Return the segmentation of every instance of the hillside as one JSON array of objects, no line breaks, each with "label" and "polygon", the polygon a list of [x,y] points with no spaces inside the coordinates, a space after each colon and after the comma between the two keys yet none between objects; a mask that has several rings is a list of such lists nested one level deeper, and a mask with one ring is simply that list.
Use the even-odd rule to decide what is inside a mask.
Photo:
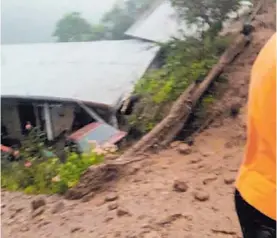
[{"label": "hillside", "polygon": [[[244,51],[224,72],[228,80],[228,88],[214,109],[222,112],[205,131],[196,136],[195,142],[190,150],[185,150],[177,143],[173,143],[171,148],[155,154],[148,154],[145,160],[126,166],[127,174],[103,192],[93,194],[80,200],[72,201],[56,196],[46,196],[42,198],[46,205],[32,212],[31,203],[38,197],[3,191],[1,192],[2,237],[17,238],[35,238],[39,237],[56,238],[75,237],[110,238],[118,237],[125,238],[209,238],[237,238],[241,237],[240,229],[234,209],[233,193],[234,189],[233,184],[242,158],[245,141],[245,118],[248,86],[251,67],[258,53],[267,40],[274,32],[276,27],[275,20],[275,4],[268,1],[261,14],[257,16],[254,22],[255,29],[251,43]],[[241,108],[239,115],[233,118],[224,112],[234,104],[239,104]]]}]

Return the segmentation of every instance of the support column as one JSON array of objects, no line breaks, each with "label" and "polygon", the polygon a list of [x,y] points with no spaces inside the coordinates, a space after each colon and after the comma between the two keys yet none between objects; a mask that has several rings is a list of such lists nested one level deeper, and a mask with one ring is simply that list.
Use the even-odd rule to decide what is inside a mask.
[{"label": "support column", "polygon": [[119,128],[117,118],[115,113],[113,112],[111,116],[110,122],[112,126],[118,129]]},{"label": "support column", "polygon": [[53,132],[52,122],[51,117],[50,108],[48,103],[45,103],[43,107],[44,111],[45,122],[47,137],[48,140],[50,141],[54,139]]}]

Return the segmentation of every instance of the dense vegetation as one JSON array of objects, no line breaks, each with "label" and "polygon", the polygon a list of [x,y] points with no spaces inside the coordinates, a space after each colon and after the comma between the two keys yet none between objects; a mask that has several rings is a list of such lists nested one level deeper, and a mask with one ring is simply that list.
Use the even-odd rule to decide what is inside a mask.
[{"label": "dense vegetation", "polygon": [[[236,11],[240,5],[238,0],[227,1],[213,0],[208,2],[203,0],[170,0],[179,14],[180,19],[189,24],[196,24],[198,31],[195,37],[188,37],[184,36],[184,40],[173,39],[162,47],[162,55],[163,67],[151,70],[139,81],[135,87],[135,94],[142,95],[142,99],[135,109],[135,112],[129,119],[130,124],[144,133],[152,129],[169,111],[172,104],[186,88],[190,84],[195,80],[203,78],[215,63],[228,45],[231,39],[219,37],[218,34],[223,26],[222,22],[227,19],[229,11]],[[214,102],[215,96],[213,92],[209,91],[201,101],[196,110],[195,115],[202,118],[206,117],[207,108]]]},{"label": "dense vegetation", "polygon": [[49,194],[58,193],[62,194],[77,184],[82,173],[87,170],[88,167],[102,162],[106,154],[114,152],[116,148],[107,145],[105,148],[100,148],[92,144],[92,149],[90,154],[77,154],[66,150],[67,157],[64,163],[59,160],[51,150],[52,149],[44,145],[43,140],[42,133],[39,133],[37,128],[30,128],[29,134],[20,151],[13,151],[16,161],[10,161],[7,156],[2,156],[1,161],[1,187],[11,191],[23,191],[29,194]]},{"label": "dense vegetation", "polygon": [[[150,71],[136,84],[135,89],[136,94],[142,95],[142,99],[136,106],[134,113],[130,116],[129,120],[130,124],[145,133],[152,129],[168,112],[172,104],[187,87],[191,83],[196,80],[204,77],[210,69],[216,62],[219,56],[224,50],[228,44],[228,39],[219,38],[213,39],[207,35],[202,39],[189,38],[185,41],[179,41],[175,40],[162,47],[166,52],[165,64],[159,69],[155,69]],[[203,100],[203,104],[199,106],[203,109],[204,103],[206,107],[212,103],[214,98],[212,94],[208,94]]]}]

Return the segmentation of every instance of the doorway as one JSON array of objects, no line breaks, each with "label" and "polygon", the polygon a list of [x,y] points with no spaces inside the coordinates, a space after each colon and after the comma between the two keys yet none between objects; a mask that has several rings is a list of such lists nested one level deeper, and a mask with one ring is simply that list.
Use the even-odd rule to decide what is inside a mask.
[{"label": "doorway", "polygon": [[36,117],[34,109],[34,106],[29,102],[21,102],[23,101],[19,102],[18,106],[19,120],[20,118],[21,132],[24,136],[25,135],[29,132],[28,131],[26,128],[26,124],[29,122],[34,128],[36,125]]}]

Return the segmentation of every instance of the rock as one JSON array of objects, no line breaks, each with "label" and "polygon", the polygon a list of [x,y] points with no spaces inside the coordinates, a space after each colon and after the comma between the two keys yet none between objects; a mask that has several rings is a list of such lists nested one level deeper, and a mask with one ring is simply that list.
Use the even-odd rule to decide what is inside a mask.
[{"label": "rock", "polygon": [[55,214],[60,212],[64,209],[65,205],[63,201],[59,201],[61,202],[56,203],[53,208],[51,212],[53,213],[51,214]]},{"label": "rock", "polygon": [[241,105],[239,102],[237,102],[233,103],[230,107],[230,116],[234,118],[238,115],[240,111]]},{"label": "rock", "polygon": [[233,159],[234,156],[229,154],[226,155],[225,156],[224,154],[223,159],[230,160],[228,159]]},{"label": "rock", "polygon": [[188,190],[188,186],[186,182],[178,180],[175,180],[173,186],[173,190],[177,192],[186,192]]},{"label": "rock", "polygon": [[110,202],[114,201],[118,199],[118,195],[115,193],[109,193],[105,198],[105,200],[106,202]]},{"label": "rock", "polygon": [[124,237],[126,238],[139,238],[137,235],[129,234]]},{"label": "rock", "polygon": [[140,214],[137,218],[138,220],[142,220],[148,217],[146,216],[148,215],[143,214],[141,216]]},{"label": "rock", "polygon": [[224,179],[224,183],[228,185],[233,184],[235,181],[235,176],[234,176],[230,174],[229,175],[225,175]]},{"label": "rock", "polygon": [[83,202],[87,202],[91,200],[95,195],[96,194],[92,192],[84,196],[81,200]]},{"label": "rock", "polygon": [[34,199],[31,203],[32,210],[35,210],[41,207],[46,205],[46,202],[44,198],[43,197],[39,197],[39,198]]},{"label": "rock", "polygon": [[22,232],[26,232],[29,231],[29,227],[25,225],[26,226],[21,227],[20,231]]},{"label": "rock", "polygon": [[136,164],[132,166],[130,170],[130,174],[133,175],[137,173],[141,168],[141,165],[140,164]]},{"label": "rock", "polygon": [[180,141],[173,141],[170,145],[171,148],[176,148],[181,144],[183,143]]},{"label": "rock", "polygon": [[115,201],[114,203],[110,203],[108,206],[109,211],[110,210],[114,210],[118,208],[118,205]]},{"label": "rock", "polygon": [[215,227],[217,228],[213,228],[211,229],[213,233],[228,235],[236,235],[236,232],[234,230],[226,228],[221,228]]},{"label": "rock", "polygon": [[211,209],[215,212],[219,211],[220,209],[214,206],[212,206]]},{"label": "rock", "polygon": [[40,228],[47,225],[51,223],[50,221],[41,221],[43,222],[39,223],[38,228]]},{"label": "rock", "polygon": [[107,223],[112,220],[113,220],[113,217],[109,216],[105,218],[105,222]]},{"label": "rock", "polygon": [[105,200],[99,200],[98,202],[97,200],[95,205],[98,207],[102,206],[106,203]]},{"label": "rock", "polygon": [[182,218],[183,216],[182,214],[178,213],[174,214],[173,214],[166,217],[162,219],[158,222],[157,223],[158,225],[163,226],[167,224],[170,224],[178,219]]},{"label": "rock", "polygon": [[197,200],[203,202],[209,200],[209,196],[210,197],[208,193],[204,191],[196,191],[195,193],[194,191],[194,196],[195,200]]},{"label": "rock", "polygon": [[114,235],[115,238],[120,237],[121,236],[121,232],[120,231],[116,231]]},{"label": "rock", "polygon": [[211,151],[202,151],[200,152],[203,157],[209,157],[215,154]]},{"label": "rock", "polygon": [[6,207],[6,204],[1,204],[1,207],[2,209]]},{"label": "rock", "polygon": [[201,158],[192,158],[190,161],[191,164],[195,164],[201,162],[202,161]]},{"label": "rock", "polygon": [[144,171],[146,175],[147,174],[152,173],[154,171],[150,168],[146,168]]},{"label": "rock", "polygon": [[74,200],[81,199],[84,195],[84,194],[83,190],[77,189],[73,190],[75,189],[69,189],[65,194],[65,198],[69,200]]},{"label": "rock", "polygon": [[127,216],[131,216],[131,215],[129,211],[123,208],[118,208],[116,213],[118,217]]},{"label": "rock", "polygon": [[223,124],[224,123],[220,120],[216,120],[218,121],[214,121],[211,126],[214,128],[217,128],[222,126]]},{"label": "rock", "polygon": [[237,146],[237,141],[231,141],[233,140],[226,142],[224,146],[225,148],[230,149]]},{"label": "rock", "polygon": [[11,215],[10,216],[11,220],[12,219],[19,213],[23,210],[25,209],[23,208],[14,208],[14,209]]},{"label": "rock", "polygon": [[144,237],[145,238],[161,238],[161,235],[156,231],[150,231],[150,232],[145,234]]},{"label": "rock", "polygon": [[76,232],[84,230],[80,227],[75,227],[71,229],[71,233],[75,233]]},{"label": "rock", "polygon": [[34,218],[41,215],[45,212],[45,207],[43,206],[41,207],[40,207],[33,211],[32,216],[32,218]]},{"label": "rock", "polygon": [[203,179],[203,184],[206,185],[207,185],[213,181],[217,180],[217,176],[212,175],[210,176],[209,176]]},{"label": "rock", "polygon": [[191,154],[192,150],[191,147],[186,144],[182,143],[184,144],[180,144],[178,147],[178,152],[184,155],[185,155]]}]

